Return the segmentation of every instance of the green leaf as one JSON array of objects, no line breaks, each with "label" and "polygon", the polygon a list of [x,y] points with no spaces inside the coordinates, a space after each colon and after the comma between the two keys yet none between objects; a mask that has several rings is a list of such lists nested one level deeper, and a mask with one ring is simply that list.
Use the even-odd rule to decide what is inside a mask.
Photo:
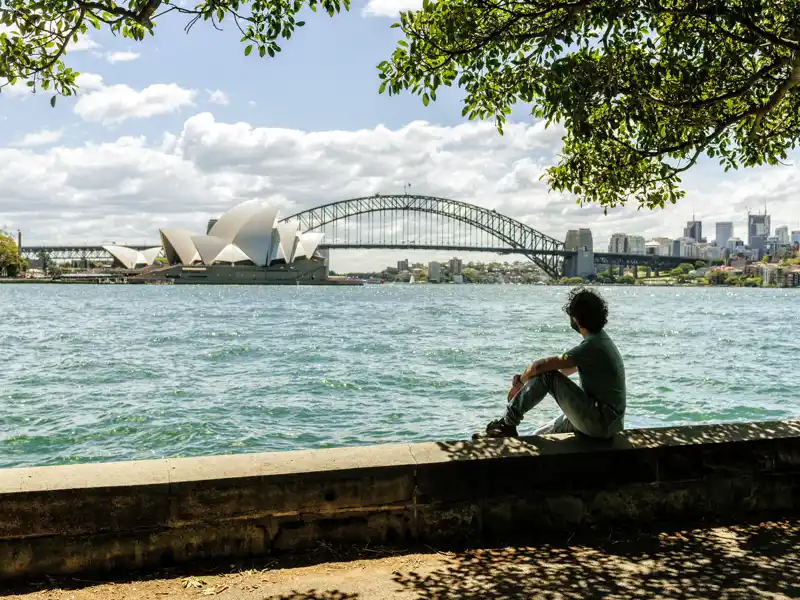
[{"label": "green leaf", "polygon": [[386,88],[388,82],[384,80],[381,84],[380,84],[378,93],[381,94],[383,94]]},{"label": "green leaf", "polygon": [[266,49],[264,46],[260,46],[259,49],[259,51],[260,57],[264,57],[266,53]]},{"label": "green leaf", "polygon": [[56,97],[55,95],[51,97],[50,102],[51,107],[55,107],[56,103]]},{"label": "green leaf", "polygon": [[429,97],[427,93],[423,93],[422,97],[422,101],[424,106],[428,106],[429,102]]},{"label": "green leaf", "polygon": [[245,56],[249,56],[252,51],[253,47],[252,45],[249,45],[245,47],[244,54]]}]

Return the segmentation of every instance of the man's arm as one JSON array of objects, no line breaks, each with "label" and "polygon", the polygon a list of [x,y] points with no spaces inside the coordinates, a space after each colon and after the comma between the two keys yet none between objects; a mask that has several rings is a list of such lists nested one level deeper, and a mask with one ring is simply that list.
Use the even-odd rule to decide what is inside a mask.
[{"label": "man's arm", "polygon": [[539,359],[531,364],[521,376],[521,379],[523,384],[539,374],[552,371],[562,371],[565,375],[570,374],[575,372],[576,366],[572,360],[563,355]]}]

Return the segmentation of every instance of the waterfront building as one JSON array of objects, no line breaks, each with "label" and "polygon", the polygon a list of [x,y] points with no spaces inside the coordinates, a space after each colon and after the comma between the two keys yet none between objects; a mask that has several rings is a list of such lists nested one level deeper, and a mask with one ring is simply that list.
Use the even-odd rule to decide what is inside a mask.
[{"label": "waterfront building", "polygon": [[766,214],[748,214],[748,246],[757,253],[757,258],[761,257],[765,251],[767,239],[770,235],[771,228],[770,215]]},{"label": "waterfront building", "polygon": [[397,262],[397,269],[399,273],[407,272],[410,270],[409,267],[409,263],[408,259],[404,259]]},{"label": "waterfront building", "polygon": [[298,223],[279,222],[277,207],[255,202],[243,202],[220,217],[212,226],[207,235],[197,235],[182,229],[165,228],[159,230],[168,264],[190,266],[195,264],[212,265],[217,263],[230,264],[249,264],[262,267],[278,263],[290,264],[296,259],[313,257],[324,234],[314,232],[300,233]]},{"label": "waterfront building", "polygon": [[330,279],[327,250],[318,248],[324,234],[315,232],[301,232],[297,222],[283,222],[278,216],[278,209],[265,203],[248,201],[236,206],[212,223],[207,234],[196,234],[183,229],[165,228],[159,231],[168,265],[144,270],[137,274],[137,282],[170,282],[176,284],[324,285],[351,285],[355,282]]},{"label": "waterfront building", "polygon": [[788,226],[780,226],[775,229],[775,236],[777,239],[777,243],[781,245],[790,245],[791,243]]},{"label": "waterfront building", "polygon": [[718,247],[723,248],[727,248],[727,241],[733,237],[734,230],[732,222],[718,222],[716,225],[716,242]]},{"label": "waterfront building", "polygon": [[623,233],[616,233],[611,236],[609,243],[609,247],[608,252],[611,254],[622,254],[628,252],[628,236]]},{"label": "waterfront building", "polygon": [[727,240],[726,247],[730,255],[735,255],[744,251],[745,247],[744,241],[737,237],[732,237]]},{"label": "waterfront building", "polygon": [[693,238],[683,237],[673,241],[673,244],[671,256],[693,258],[696,256],[695,241]]},{"label": "waterfront building", "polygon": [[669,256],[672,254],[673,244],[673,240],[669,238],[663,237],[658,237],[651,240],[659,245],[659,249],[657,254],[661,256]]},{"label": "waterfront building", "polygon": [[660,244],[654,240],[652,240],[645,243],[645,255],[660,255]]},{"label": "waterfront building", "polygon": [[641,236],[633,235],[628,237],[628,252],[631,254],[645,254],[646,247],[645,238]]},{"label": "waterfront building", "polygon": [[459,258],[455,257],[449,260],[449,271],[451,276],[455,276],[463,274],[463,261]]},{"label": "waterfront building", "polygon": [[104,250],[111,254],[115,261],[124,267],[130,269],[136,269],[152,265],[162,250],[161,246],[151,248],[141,251],[122,246],[109,245],[103,246]]},{"label": "waterfront building", "polygon": [[440,282],[442,277],[441,263],[437,262],[429,262],[428,267],[428,282]]},{"label": "waterfront building", "polygon": [[702,242],[702,221],[693,220],[688,222],[684,232],[683,237],[691,239],[697,242]]}]

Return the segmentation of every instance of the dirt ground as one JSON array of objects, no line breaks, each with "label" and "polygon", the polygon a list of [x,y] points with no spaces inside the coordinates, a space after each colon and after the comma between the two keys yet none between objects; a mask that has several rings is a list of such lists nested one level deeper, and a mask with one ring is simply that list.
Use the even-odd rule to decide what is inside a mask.
[{"label": "dirt ground", "polygon": [[299,567],[266,558],[253,565],[219,565],[215,568],[194,568],[138,575],[138,580],[103,583],[72,578],[29,584],[24,588],[0,593],[0,597],[30,600],[99,600],[216,598],[222,600],[467,600],[530,598],[564,600],[596,598],[628,600],[663,599],[762,599],[776,600],[800,597],[800,520],[753,525],[644,535],[628,540],[605,540],[598,543],[476,549],[452,553],[430,549],[421,553],[393,553],[380,549],[363,548],[346,557],[327,547],[303,561],[318,563]]}]

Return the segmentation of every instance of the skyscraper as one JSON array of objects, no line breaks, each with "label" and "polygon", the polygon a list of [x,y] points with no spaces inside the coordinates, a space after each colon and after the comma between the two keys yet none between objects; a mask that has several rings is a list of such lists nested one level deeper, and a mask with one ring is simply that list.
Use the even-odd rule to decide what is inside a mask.
[{"label": "skyscraper", "polygon": [[628,235],[621,233],[616,233],[611,236],[609,243],[609,248],[608,252],[612,254],[622,254],[628,252]]},{"label": "skyscraper", "polygon": [[767,214],[748,214],[748,244],[751,249],[757,251],[759,257],[763,256],[766,246],[767,239],[770,235],[771,227],[770,216]]},{"label": "skyscraper", "polygon": [[718,247],[726,249],[728,240],[734,237],[733,222],[716,222],[716,242]]},{"label": "skyscraper", "polygon": [[790,238],[788,226],[781,226],[776,228],[775,232],[775,236],[777,240],[780,245],[790,245]]},{"label": "skyscraper", "polygon": [[693,219],[692,221],[687,222],[687,226],[684,230],[684,238],[690,238],[698,242],[702,241],[702,222]]},{"label": "skyscraper", "polygon": [[641,236],[633,235],[628,237],[628,252],[631,254],[645,254],[645,238]]}]

